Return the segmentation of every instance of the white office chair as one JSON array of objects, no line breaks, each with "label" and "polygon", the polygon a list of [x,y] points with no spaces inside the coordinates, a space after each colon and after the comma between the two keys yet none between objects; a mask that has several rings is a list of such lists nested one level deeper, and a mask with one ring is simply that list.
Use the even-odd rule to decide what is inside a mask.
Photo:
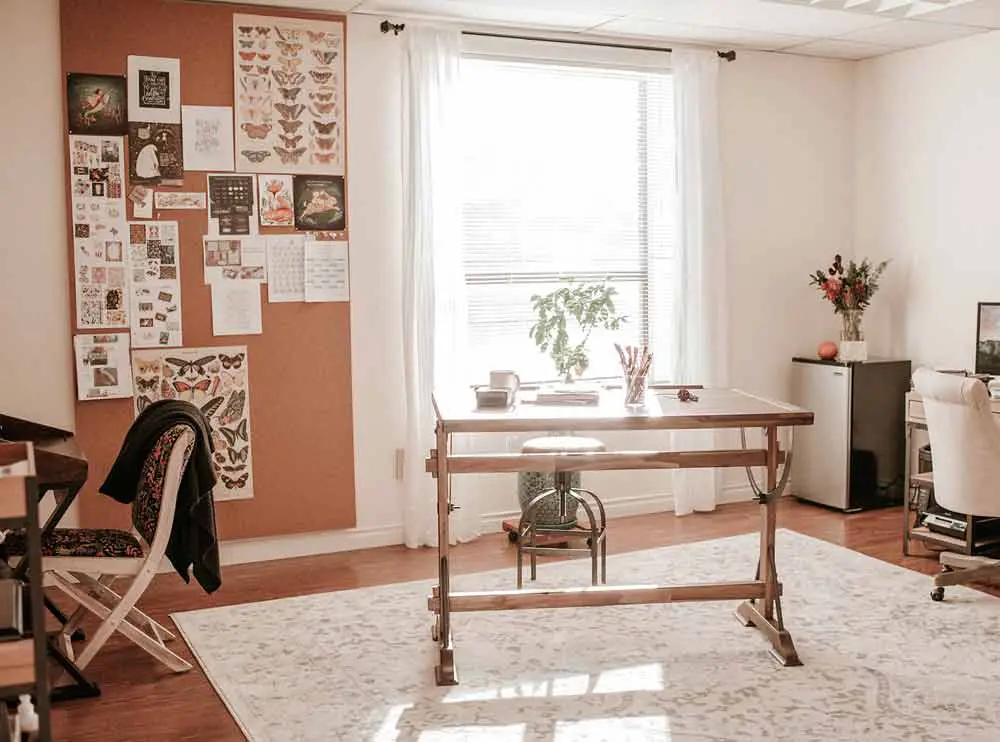
[{"label": "white office chair", "polygon": [[[984,383],[973,378],[941,373],[920,367],[913,375],[914,388],[922,397],[933,459],[934,495],[936,502],[946,509],[970,516],[1000,517],[1000,430],[993,418],[988,391]],[[1000,560],[943,551],[939,558],[943,570],[933,579],[935,588],[931,595],[934,600],[943,600],[945,586],[966,583],[1000,580]]]}]

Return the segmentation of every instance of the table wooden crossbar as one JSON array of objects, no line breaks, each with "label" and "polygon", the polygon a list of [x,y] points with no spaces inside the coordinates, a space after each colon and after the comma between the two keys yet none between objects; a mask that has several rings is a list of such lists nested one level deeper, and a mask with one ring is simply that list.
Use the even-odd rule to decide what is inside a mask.
[{"label": "table wooden crossbar", "polygon": [[[583,407],[539,406],[526,399],[506,410],[476,410],[472,393],[435,394],[436,443],[425,462],[426,471],[437,479],[438,582],[427,602],[433,616],[432,637],[440,649],[435,679],[440,686],[458,684],[450,619],[452,612],[465,612],[686,602],[742,600],[735,614],[747,626],[755,626],[770,642],[772,655],[785,666],[801,664],[783,620],[780,599],[782,592],[775,562],[776,505],[787,477],[778,478],[779,466],[791,467],[791,454],[780,449],[779,432],[782,428],[813,424],[813,412],[734,389],[699,388],[697,401],[680,401],[673,389],[668,392],[649,391],[643,408],[625,408],[621,391],[604,391],[599,405]],[[744,467],[752,478],[752,467],[765,469],[765,483],[758,486],[760,549],[757,567],[753,580],[680,585],[605,585],[558,589],[531,589],[458,592],[450,588],[449,516],[452,510],[450,478],[452,474],[529,471],[570,471],[628,469],[725,468]],[[517,453],[458,455],[451,453],[452,436],[457,433],[510,433],[549,431],[729,429],[762,428],[765,442],[762,448],[679,451],[667,450],[610,451],[577,454]]]}]

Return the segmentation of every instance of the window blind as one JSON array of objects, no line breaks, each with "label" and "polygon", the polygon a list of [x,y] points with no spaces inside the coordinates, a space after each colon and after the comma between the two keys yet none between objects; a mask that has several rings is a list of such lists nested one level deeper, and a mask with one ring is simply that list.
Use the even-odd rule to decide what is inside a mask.
[{"label": "window blind", "polygon": [[528,335],[534,320],[531,297],[558,288],[562,279],[608,282],[617,289],[616,308],[629,317],[619,332],[595,331],[588,340],[589,377],[611,377],[621,373],[614,342],[650,345],[654,355],[654,376],[671,367],[666,355],[671,330],[675,192],[673,84],[668,72],[465,56],[461,73],[463,108],[463,252],[467,296],[472,383],[485,383],[490,369],[515,369],[524,381],[554,380],[555,366]]}]

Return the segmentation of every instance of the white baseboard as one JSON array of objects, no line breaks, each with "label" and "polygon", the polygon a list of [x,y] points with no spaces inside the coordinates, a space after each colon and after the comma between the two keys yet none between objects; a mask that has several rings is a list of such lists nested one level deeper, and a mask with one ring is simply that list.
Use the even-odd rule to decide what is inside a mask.
[{"label": "white baseboard", "polygon": [[[220,561],[223,566],[309,556],[403,544],[403,524],[390,525],[227,541],[220,543]],[[614,518],[673,511],[673,497],[669,492],[621,497],[607,500],[605,505],[608,516]],[[502,531],[502,520],[518,517],[520,510],[483,514],[481,522],[482,533],[494,533]],[[720,493],[719,504],[750,500],[752,494],[750,488],[744,485],[728,485]],[[160,571],[171,571],[171,565],[165,560]]]},{"label": "white baseboard", "polygon": [[220,560],[223,566],[229,565],[299,557],[403,544],[403,524],[392,525],[286,535],[271,537],[225,541],[220,544]]}]

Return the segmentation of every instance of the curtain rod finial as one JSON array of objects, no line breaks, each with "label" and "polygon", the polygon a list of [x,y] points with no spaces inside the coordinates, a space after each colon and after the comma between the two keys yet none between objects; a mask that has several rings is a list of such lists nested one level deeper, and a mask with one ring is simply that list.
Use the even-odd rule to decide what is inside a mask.
[{"label": "curtain rod finial", "polygon": [[396,37],[405,28],[405,24],[399,23],[400,24],[393,23],[384,19],[380,25],[380,31],[384,34],[392,31]]},{"label": "curtain rod finial", "polygon": [[718,56],[723,60],[731,62],[735,60],[736,56],[736,52],[733,50],[727,50],[725,51],[719,51]]}]

